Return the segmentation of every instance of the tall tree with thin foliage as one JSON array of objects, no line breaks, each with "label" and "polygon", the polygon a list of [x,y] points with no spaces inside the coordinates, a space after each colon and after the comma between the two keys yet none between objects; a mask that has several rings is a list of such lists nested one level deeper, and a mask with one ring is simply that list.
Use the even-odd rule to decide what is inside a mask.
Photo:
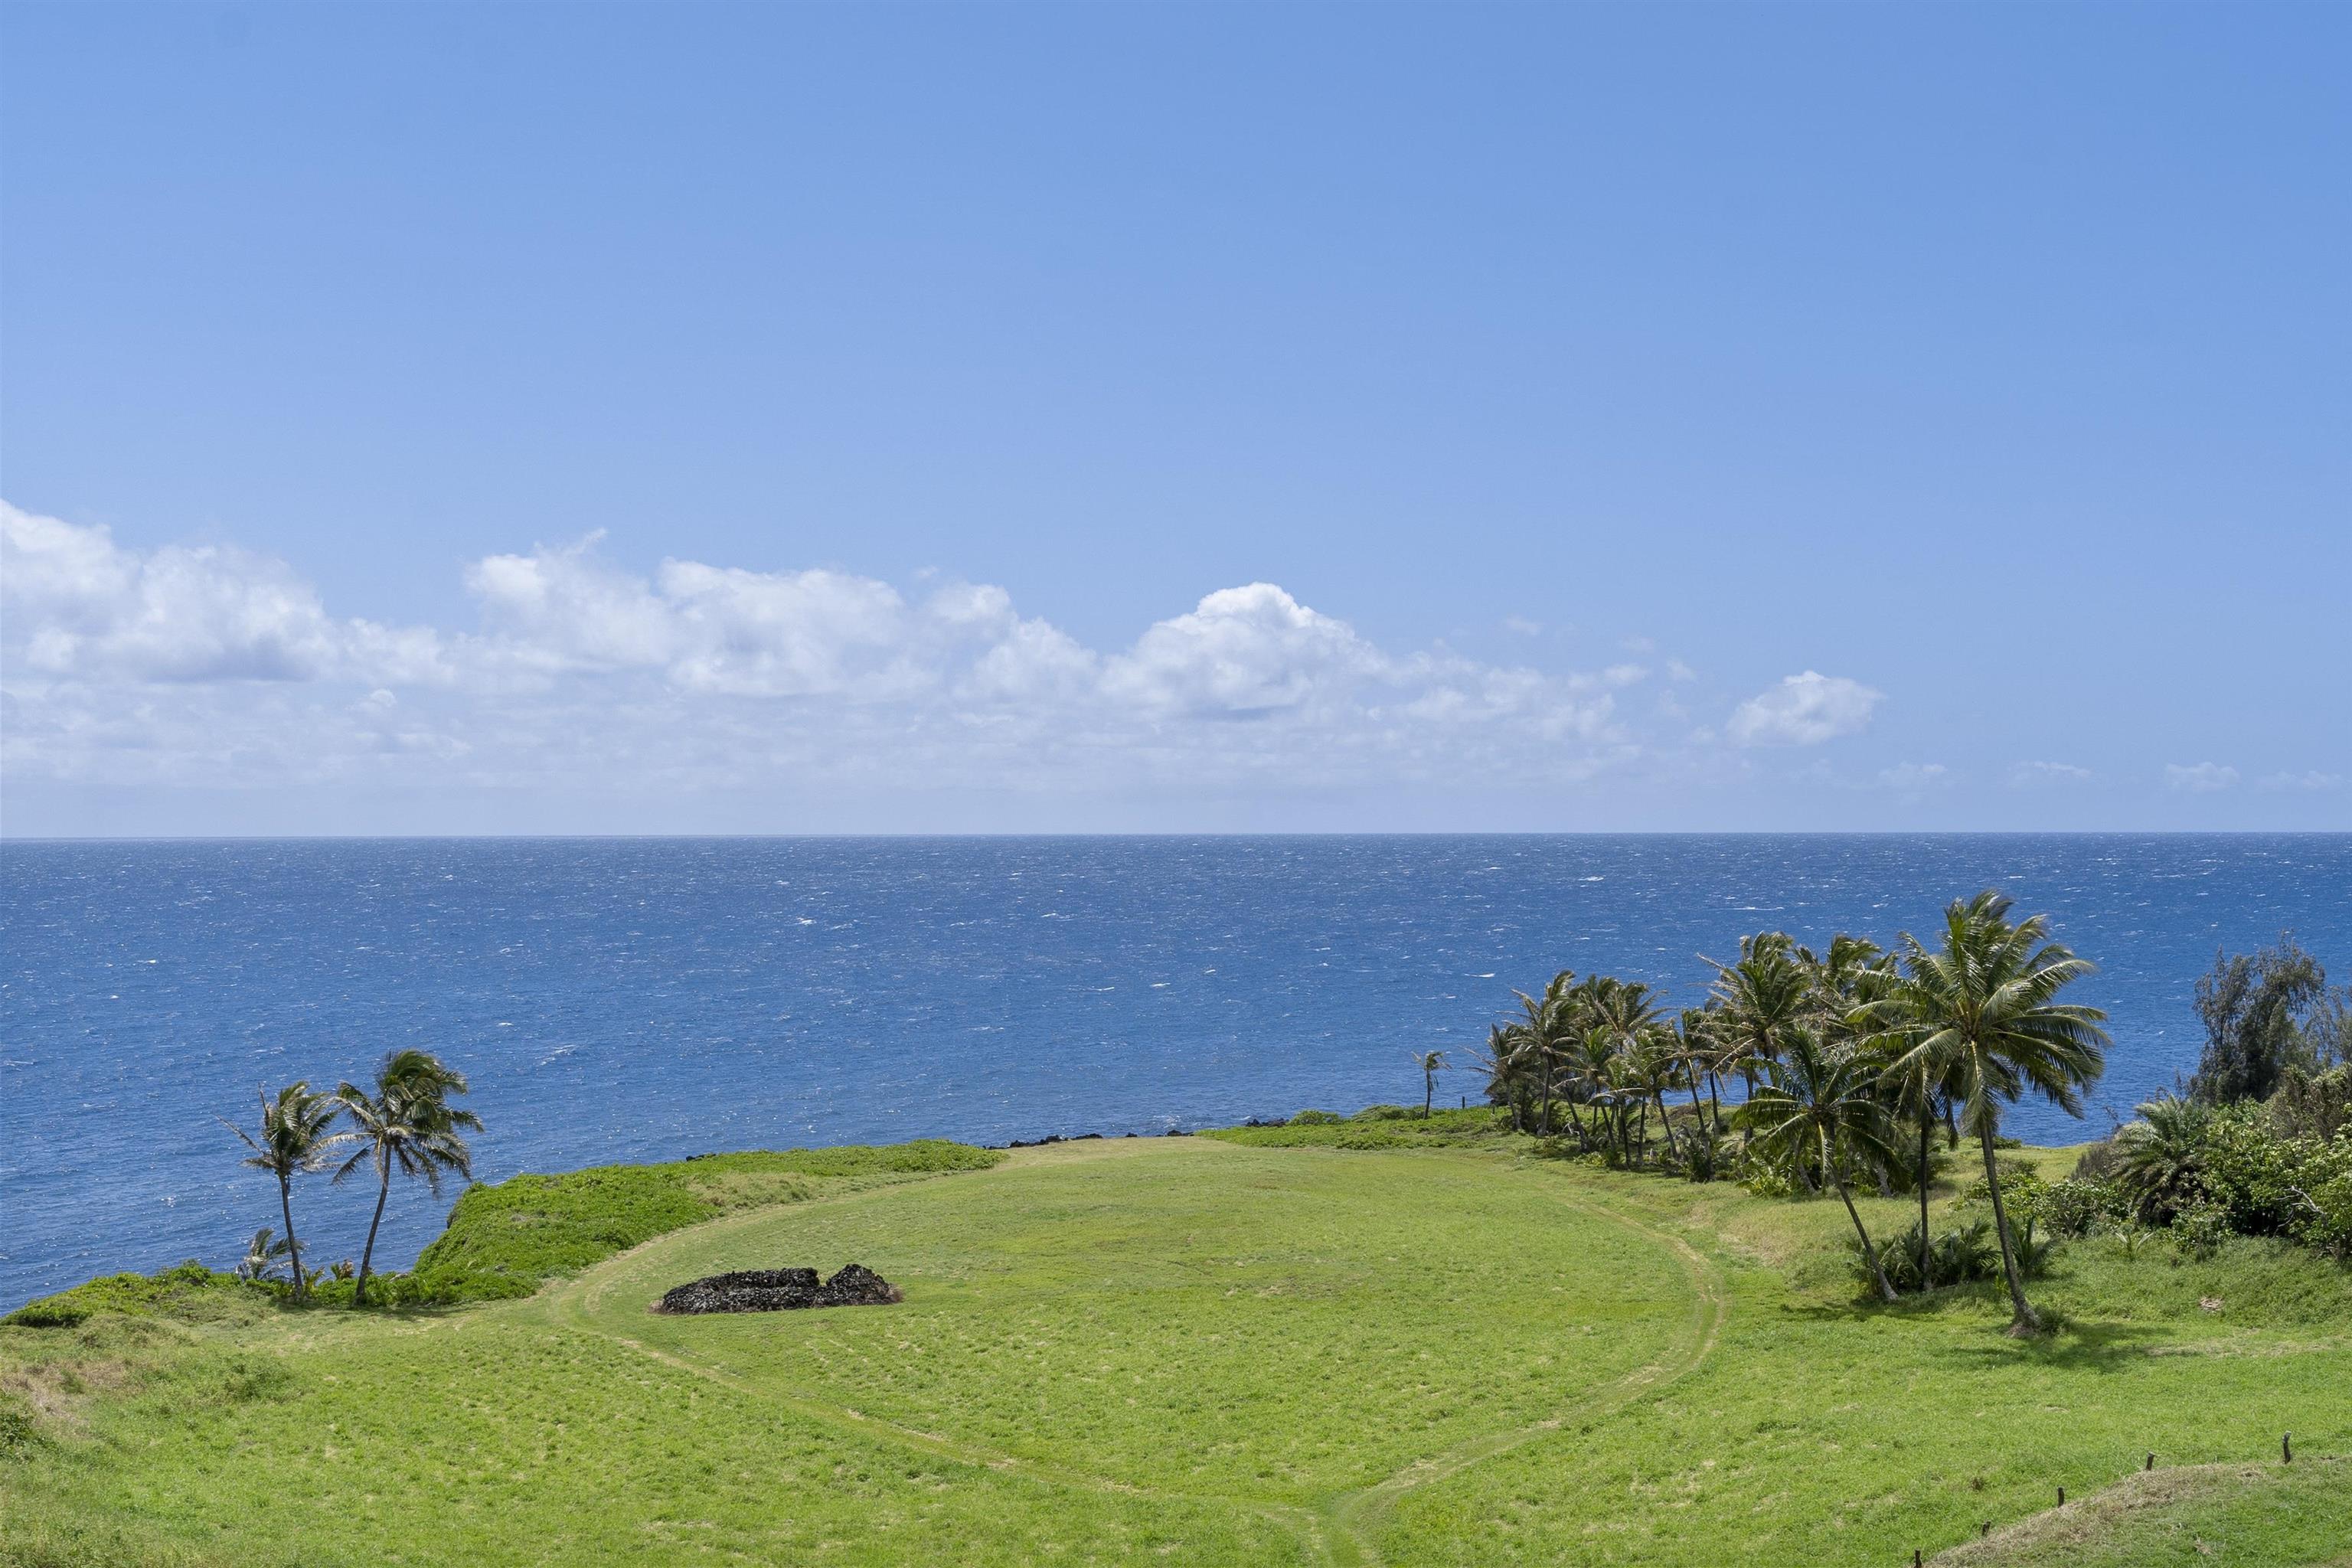
[{"label": "tall tree with thin foliage", "polygon": [[1435,1075],[1445,1068],[1444,1053],[1441,1050],[1413,1053],[1416,1065],[1424,1072],[1424,1121],[1430,1120],[1433,1100],[1433,1087]]},{"label": "tall tree with thin foliage", "polygon": [[2102,1010],[2056,1000],[2066,986],[2093,972],[2094,966],[2050,938],[2046,916],[2011,921],[2011,900],[1990,889],[1948,907],[1940,948],[1931,950],[1906,932],[1899,950],[1900,973],[1885,994],[1857,1009],[1859,1024],[1891,1042],[1898,1057],[1916,1052],[1948,1064],[1952,1094],[1959,1101],[1961,1126],[1979,1142],[2013,1314],[2011,1334],[2039,1333],[2042,1321],[2026,1298],[2000,1188],[1995,1149],[2001,1105],[2015,1103],[2028,1089],[2074,1116],[2082,1115],[2082,1092],[2101,1077],[2108,1041]]},{"label": "tall tree with thin foliage", "polygon": [[470,1150],[457,1133],[482,1128],[478,1116],[449,1106],[448,1097],[468,1092],[466,1077],[423,1050],[410,1049],[393,1053],[381,1067],[373,1090],[345,1081],[336,1094],[340,1109],[352,1120],[361,1148],[337,1171],[334,1180],[341,1181],[363,1163],[372,1163],[379,1176],[380,1187],[354,1291],[354,1305],[364,1305],[373,1254],[394,1173],[424,1180],[437,1197],[443,1174],[451,1172],[470,1179]]},{"label": "tall tree with thin foliage", "polygon": [[[2289,1070],[2317,1068],[2328,998],[2325,967],[2287,933],[2276,944],[2252,954],[2217,954],[2212,968],[2196,983],[2194,1004],[2207,1036],[2189,1096],[2207,1104],[2227,1104],[2242,1100],[2267,1100]],[[2322,1031],[2306,1033],[2306,1022],[2322,1022]]]},{"label": "tall tree with thin foliage", "polygon": [[253,1152],[242,1163],[269,1172],[276,1178],[280,1192],[286,1250],[290,1261],[293,1298],[298,1303],[307,1300],[307,1281],[291,1213],[290,1188],[294,1175],[323,1168],[335,1148],[349,1140],[350,1134],[332,1132],[332,1125],[342,1108],[336,1097],[310,1090],[305,1080],[283,1087],[273,1100],[266,1089],[259,1090],[260,1120],[257,1135],[223,1121],[224,1124]]}]

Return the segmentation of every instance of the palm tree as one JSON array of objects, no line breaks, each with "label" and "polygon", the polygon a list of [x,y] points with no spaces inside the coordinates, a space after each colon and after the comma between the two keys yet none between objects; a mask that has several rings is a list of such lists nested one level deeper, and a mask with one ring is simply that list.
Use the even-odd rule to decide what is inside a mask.
[{"label": "palm tree", "polygon": [[1738,962],[1727,965],[1706,959],[1718,973],[1710,993],[1717,1013],[1718,1071],[1740,1073],[1750,1093],[1758,1072],[1778,1057],[1785,1034],[1806,1018],[1814,1000],[1811,978],[1797,959],[1794,942],[1783,932],[1762,932],[1741,940]]},{"label": "palm tree", "polygon": [[290,1180],[295,1173],[320,1169],[335,1148],[351,1137],[330,1131],[341,1107],[334,1097],[310,1091],[305,1080],[283,1087],[273,1101],[265,1089],[259,1091],[261,1116],[258,1137],[223,1121],[253,1152],[241,1163],[270,1172],[279,1184],[286,1249],[290,1258],[294,1299],[298,1303],[307,1300],[307,1282],[290,1210]]},{"label": "palm tree", "polygon": [[[1931,1138],[1940,1106],[1949,1106],[1954,1066],[1944,1050],[1926,1048],[1926,1040],[1915,1041],[1899,1034],[1867,1036],[1865,1047],[1881,1065],[1881,1084],[1892,1092],[1897,1110],[1916,1121],[1917,1131],[1916,1161],[1914,1174],[1919,1211],[1917,1257],[1921,1289],[1933,1289],[1932,1255],[1929,1235],[1929,1201],[1932,1174]],[[1867,1013],[1858,1012],[1849,1018],[1858,1029],[1869,1028]]]},{"label": "palm tree", "polygon": [[1444,1054],[1442,1050],[1412,1053],[1417,1065],[1424,1074],[1424,1120],[1430,1119],[1433,1096],[1433,1084],[1435,1074],[1445,1068]]},{"label": "palm tree", "polygon": [[411,1178],[422,1176],[436,1197],[444,1172],[453,1171],[470,1179],[470,1151],[457,1134],[460,1130],[481,1130],[481,1121],[473,1113],[449,1107],[447,1096],[468,1092],[467,1079],[429,1053],[411,1048],[391,1054],[380,1068],[373,1092],[347,1081],[340,1086],[335,1100],[356,1126],[354,1136],[363,1146],[335,1173],[339,1182],[365,1162],[372,1162],[380,1177],[380,1189],[354,1290],[354,1305],[363,1305],[373,1253],[394,1168]]},{"label": "palm tree", "polygon": [[250,1238],[245,1258],[236,1266],[235,1273],[238,1279],[257,1283],[273,1280],[279,1260],[290,1258],[291,1249],[289,1242],[277,1237],[270,1227],[262,1226]]},{"label": "palm tree", "polygon": [[2208,1106],[2168,1094],[2135,1108],[2138,1120],[2121,1129],[2113,1141],[2119,1158],[2116,1183],[2134,1197],[2136,1216],[2142,1224],[2166,1225],[2200,1193],[2204,1168],[2204,1136],[2210,1118]]},{"label": "palm tree", "polygon": [[[1664,1118],[1663,1090],[1669,1074],[1654,1037],[1659,1019],[1658,1005],[1645,984],[1622,982],[1609,976],[1592,976],[1587,980],[1582,1008],[1588,1058],[1603,1049],[1619,1066],[1607,1075],[1612,1086],[1643,1104],[1643,1143],[1645,1147],[1647,1106],[1654,1099]],[[1670,1152],[1675,1144],[1670,1124],[1666,1132]]]},{"label": "palm tree", "polygon": [[1517,992],[1524,1017],[1511,1027],[1518,1032],[1541,1078],[1541,1115],[1538,1134],[1549,1137],[1552,1130],[1551,1111],[1560,1055],[1578,1035],[1578,992],[1574,973],[1563,970],[1551,978],[1541,999]]},{"label": "palm tree", "polygon": [[2055,1001],[2062,989],[2095,967],[2049,938],[2046,916],[2011,921],[2011,900],[1990,889],[1948,906],[1942,948],[1933,952],[1906,932],[1901,939],[1901,974],[1882,996],[1857,1008],[1860,1024],[1895,1042],[1905,1056],[1915,1052],[1946,1066],[1949,1095],[1960,1103],[1960,1122],[1979,1142],[2013,1314],[2011,1334],[2038,1333],[2042,1323],[2025,1296],[2000,1191],[1995,1149],[2000,1103],[2014,1103],[2028,1088],[2074,1116],[2082,1115],[2081,1092],[2101,1076],[2107,1040],[2102,1010]]},{"label": "palm tree", "polygon": [[1707,1111],[1699,1096],[1699,1079],[1709,1072],[1717,1047],[1710,1035],[1715,1020],[1706,1009],[1699,1007],[1682,1008],[1670,1026],[1677,1071],[1692,1100],[1696,1135],[1706,1139],[1710,1148],[1720,1132],[1719,1115],[1712,1128]]},{"label": "palm tree", "polygon": [[1487,1094],[1489,1100],[1507,1106],[1513,1132],[1524,1132],[1524,1081],[1530,1053],[1525,1035],[1518,1026],[1491,1025],[1488,1041],[1479,1054],[1480,1063],[1488,1075]]},{"label": "palm tree", "polygon": [[1877,1072],[1871,1063],[1855,1054],[1825,1047],[1812,1030],[1799,1025],[1785,1033],[1780,1059],[1765,1065],[1766,1079],[1736,1114],[1738,1121],[1755,1131],[1758,1148],[1797,1163],[1815,1152],[1846,1208],[1880,1293],[1888,1302],[1897,1299],[1852,1198],[1844,1171],[1849,1159],[1870,1162],[1891,1157],[1885,1109],[1876,1094]]}]

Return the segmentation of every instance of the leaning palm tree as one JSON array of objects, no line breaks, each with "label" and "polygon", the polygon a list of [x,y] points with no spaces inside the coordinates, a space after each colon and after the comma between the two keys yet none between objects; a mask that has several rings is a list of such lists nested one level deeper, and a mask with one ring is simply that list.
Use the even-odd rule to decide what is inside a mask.
[{"label": "leaning palm tree", "polygon": [[305,1080],[284,1087],[273,1100],[265,1089],[259,1092],[261,1114],[258,1136],[223,1121],[253,1152],[242,1163],[272,1173],[279,1185],[285,1232],[284,1247],[289,1258],[294,1299],[298,1303],[307,1299],[307,1282],[290,1210],[290,1183],[294,1174],[322,1169],[334,1149],[351,1137],[330,1131],[341,1108],[335,1097],[310,1090]]},{"label": "leaning palm tree", "polygon": [[1948,906],[1942,947],[1933,952],[1906,932],[1900,952],[1901,973],[1882,995],[1856,1009],[1856,1022],[1892,1046],[1896,1071],[1913,1055],[1941,1064],[1950,1097],[1959,1103],[1961,1125],[1979,1142],[2013,1314],[2010,1333],[2021,1336],[2040,1332],[2041,1321],[2027,1300],[2000,1191],[1995,1148],[2000,1104],[2016,1102],[2028,1088],[2074,1116],[2082,1115],[2082,1092],[2102,1074],[2107,1040],[2102,1010],[2054,1000],[2064,987],[2095,967],[2049,938],[2046,916],[2011,921],[2011,900],[1990,889]]},{"label": "leaning palm tree", "polygon": [[356,1129],[352,1136],[362,1145],[335,1173],[340,1182],[364,1163],[371,1163],[379,1175],[380,1188],[354,1290],[354,1305],[363,1305],[373,1253],[394,1169],[410,1178],[422,1177],[437,1197],[443,1174],[450,1170],[470,1179],[470,1151],[457,1132],[482,1127],[478,1116],[447,1105],[448,1096],[467,1092],[467,1079],[428,1053],[412,1048],[393,1053],[380,1068],[373,1091],[345,1081],[335,1098]]},{"label": "leaning palm tree", "polygon": [[1892,1158],[1885,1110],[1876,1094],[1878,1073],[1873,1064],[1853,1053],[1825,1047],[1813,1031],[1800,1025],[1785,1033],[1780,1058],[1764,1067],[1765,1080],[1736,1113],[1736,1119],[1755,1131],[1758,1150],[1797,1164],[1816,1155],[1845,1206],[1879,1291],[1888,1302],[1897,1299],[1851,1195],[1845,1172],[1850,1162],[1871,1163]]},{"label": "leaning palm tree", "polygon": [[1445,1068],[1444,1053],[1441,1050],[1413,1053],[1415,1063],[1424,1074],[1424,1121],[1430,1119],[1433,1099],[1433,1086],[1435,1075]]}]

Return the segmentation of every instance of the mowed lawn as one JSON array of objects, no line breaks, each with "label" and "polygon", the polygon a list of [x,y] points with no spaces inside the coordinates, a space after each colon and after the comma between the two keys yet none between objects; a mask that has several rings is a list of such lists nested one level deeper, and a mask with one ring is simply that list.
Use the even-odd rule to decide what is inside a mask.
[{"label": "mowed lawn", "polygon": [[[394,1317],[258,1310],[214,1325],[98,1318],[77,1329],[0,1331],[0,1377],[39,1418],[0,1465],[0,1563],[1892,1563],[1958,1548],[1969,1563],[2063,1563],[2131,1533],[2185,1562],[2320,1564],[2352,1548],[2352,1514],[2326,1461],[2352,1450],[2352,1286],[2308,1256],[2246,1248],[2207,1266],[2074,1247],[2042,1291],[2066,1325],[2044,1343],[2004,1340],[2005,1313],[1980,1292],[1895,1311],[1860,1307],[1833,1252],[1843,1211],[1524,1158],[1514,1148],[1391,1152],[1248,1146],[1200,1138],[1111,1141],[1021,1152],[999,1166],[738,1214],[657,1238],[523,1300]],[[906,1289],[898,1307],[672,1319],[647,1310],[666,1288],[722,1268],[871,1266]],[[2294,1470],[2259,1463],[2292,1427],[2303,1458]],[[1902,1205],[1871,1202],[1873,1225],[1899,1226]],[[2162,1468],[2117,1491],[2153,1447]]]}]

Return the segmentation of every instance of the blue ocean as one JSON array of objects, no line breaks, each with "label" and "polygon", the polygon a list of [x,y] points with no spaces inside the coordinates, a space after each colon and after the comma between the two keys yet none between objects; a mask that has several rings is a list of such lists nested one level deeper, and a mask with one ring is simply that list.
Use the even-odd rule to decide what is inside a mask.
[{"label": "blue ocean", "polygon": [[[2190,988],[2219,948],[2250,949],[2290,928],[2344,979],[2352,978],[2352,835],[2313,836],[1417,837],[5,842],[0,860],[0,1307],[110,1270],[235,1258],[256,1226],[278,1222],[275,1190],[217,1119],[254,1121],[257,1089],[299,1077],[330,1087],[400,1047],[429,1047],[471,1075],[479,1177],[713,1151],[948,1136],[983,1142],[1087,1131],[1147,1133],[1421,1095],[1412,1051],[1451,1048],[1465,1065],[1491,1023],[1559,967],[1645,979],[1692,1004],[1743,932],[1929,934],[1946,900],[2000,886],[2102,968],[2082,996],[2110,1010],[2116,1046],[2086,1123],[2028,1103],[2012,1127],[2037,1142],[2079,1141],[2194,1067],[2200,1041]],[[299,1193],[298,1217],[315,1260],[358,1255],[372,1193],[316,1177]],[[448,1202],[395,1189],[383,1260],[404,1267],[443,1225]],[[1475,1072],[1443,1079],[1447,1098],[1478,1095]]]}]

